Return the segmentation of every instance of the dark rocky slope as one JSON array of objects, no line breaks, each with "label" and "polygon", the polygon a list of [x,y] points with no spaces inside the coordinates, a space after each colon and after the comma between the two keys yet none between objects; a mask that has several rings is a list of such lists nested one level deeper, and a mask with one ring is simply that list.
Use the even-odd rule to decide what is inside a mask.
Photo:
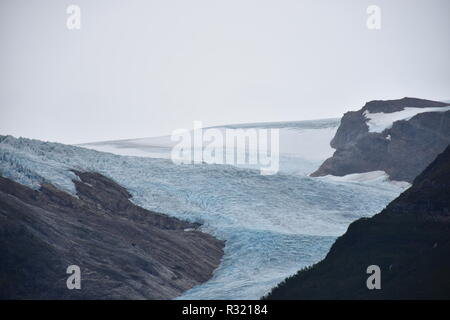
[{"label": "dark rocky slope", "polygon": [[361,110],[345,113],[335,136],[330,144],[336,150],[333,156],[325,161],[318,170],[310,175],[317,176],[331,175],[342,176],[347,174],[383,170],[394,180],[410,182],[431,163],[439,153],[443,151],[450,142],[450,111],[444,112],[430,112],[418,114],[407,121],[403,120],[395,122],[392,127],[380,133],[370,132],[363,112],[378,113],[390,113],[400,111],[406,108],[444,107],[450,104],[426,100],[411,98],[405,98],[400,100],[380,101],[374,101],[367,103]]},{"label": "dark rocky slope", "polygon": [[[337,240],[324,260],[310,268],[302,271],[284,281],[268,295],[268,299],[450,299],[450,145],[428,168],[415,179],[413,185],[392,202],[380,213],[371,218],[360,219],[350,225],[347,232]],[[381,269],[381,290],[367,290],[366,283],[368,276],[365,271],[369,265],[378,265]]]},{"label": "dark rocky slope", "polygon": [[[81,181],[75,181],[78,199],[47,184],[43,184],[38,192],[0,176],[0,299],[164,299],[176,297],[186,290],[209,279],[223,256],[223,242],[197,230],[199,226],[146,210],[129,202],[130,195],[126,190],[109,179],[97,173],[76,172]],[[81,290],[68,290],[66,286],[66,267],[74,264],[81,267]]]}]

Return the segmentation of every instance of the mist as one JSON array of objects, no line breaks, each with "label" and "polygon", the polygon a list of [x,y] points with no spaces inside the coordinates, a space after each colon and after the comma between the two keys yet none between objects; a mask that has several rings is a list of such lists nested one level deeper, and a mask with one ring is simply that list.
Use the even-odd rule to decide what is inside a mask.
[{"label": "mist", "polygon": [[[0,133],[66,143],[75,143],[165,135],[179,128],[192,128],[193,121],[200,120],[206,126],[236,123],[301,120],[340,117],[346,111],[360,108],[365,102],[376,99],[394,99],[406,96],[437,100],[450,100],[450,18],[450,2],[446,0],[399,0],[391,1],[332,0],[310,1],[288,0],[220,0],[117,1],[107,0],[86,1],[41,0],[37,1],[0,0]],[[66,25],[69,14],[65,11],[71,3],[81,8],[81,30],[69,30]],[[370,30],[367,26],[367,7],[375,3],[381,10],[381,30]]]}]

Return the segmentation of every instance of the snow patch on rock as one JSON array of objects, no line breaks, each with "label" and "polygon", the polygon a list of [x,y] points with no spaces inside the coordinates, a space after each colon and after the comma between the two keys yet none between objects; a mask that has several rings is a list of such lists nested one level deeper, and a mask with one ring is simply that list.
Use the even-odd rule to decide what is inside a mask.
[{"label": "snow patch on rock", "polygon": [[384,112],[376,113],[370,113],[367,109],[363,114],[368,121],[366,122],[369,128],[369,132],[375,132],[380,133],[387,129],[391,128],[394,122],[402,120],[409,120],[416,115],[421,113],[432,112],[445,112],[450,110],[450,106],[445,107],[419,108],[407,107],[403,110],[391,113],[382,113]]},{"label": "snow patch on rock", "polygon": [[412,185],[409,183],[404,181],[400,181],[390,180],[389,176],[386,172],[381,170],[373,171],[369,172],[349,174],[344,176],[339,176],[327,175],[319,179],[324,179],[342,183],[365,183],[369,184],[386,183],[386,182],[394,185],[402,189],[407,189]]}]

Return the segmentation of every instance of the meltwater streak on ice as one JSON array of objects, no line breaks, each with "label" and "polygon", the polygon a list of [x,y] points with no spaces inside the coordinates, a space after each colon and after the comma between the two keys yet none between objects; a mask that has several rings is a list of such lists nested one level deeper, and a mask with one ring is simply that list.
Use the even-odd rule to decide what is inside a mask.
[{"label": "meltwater streak on ice", "polygon": [[393,185],[380,182],[368,183],[350,183],[328,179],[311,178],[300,174],[312,166],[320,164],[321,160],[310,159],[304,160],[296,153],[290,154],[285,162],[287,170],[272,176],[261,176],[257,170],[244,169],[226,165],[175,165],[169,160],[122,156],[98,152],[77,147],[9,137],[0,137],[0,174],[36,188],[41,180],[47,180],[70,192],[74,192],[72,180],[75,176],[68,170],[72,168],[97,171],[113,179],[128,189],[133,196],[132,200],[145,208],[189,220],[203,223],[202,229],[226,241],[224,260],[211,280],[188,291],[179,298],[212,299],[258,299],[279,282],[304,266],[317,262],[326,254],[335,237],[345,232],[349,223],[362,216],[369,216],[377,212],[400,193],[401,189]]}]

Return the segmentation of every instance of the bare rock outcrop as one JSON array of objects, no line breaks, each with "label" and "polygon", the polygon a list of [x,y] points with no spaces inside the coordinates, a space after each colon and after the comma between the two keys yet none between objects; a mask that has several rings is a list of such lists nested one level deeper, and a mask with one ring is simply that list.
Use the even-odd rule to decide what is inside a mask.
[{"label": "bare rock outcrop", "polygon": [[[115,182],[99,174],[90,172],[75,172],[81,180],[75,182],[78,198],[62,191],[49,184],[43,184],[40,190],[34,190],[0,176],[0,299],[172,299],[194,286],[208,280],[219,263],[223,254],[223,242],[198,230],[199,226],[144,209],[130,202],[130,194]],[[68,290],[66,284],[67,277],[66,270],[69,265],[78,265],[81,269],[81,290]]]},{"label": "bare rock outcrop", "polygon": [[450,142],[450,111],[440,112],[430,112],[420,113],[407,120],[400,120],[393,123],[392,127],[386,129],[381,132],[370,132],[365,113],[383,113],[387,114],[401,111],[407,108],[434,108],[447,107],[448,103],[412,98],[404,98],[399,100],[379,101],[373,101],[368,103],[360,110],[345,113],[335,136],[329,144],[336,150],[332,157],[326,160],[311,176],[317,176],[332,175],[341,176],[354,173],[360,173],[379,170],[385,171],[392,180],[406,181],[410,182],[432,162],[435,157],[443,151]]}]

